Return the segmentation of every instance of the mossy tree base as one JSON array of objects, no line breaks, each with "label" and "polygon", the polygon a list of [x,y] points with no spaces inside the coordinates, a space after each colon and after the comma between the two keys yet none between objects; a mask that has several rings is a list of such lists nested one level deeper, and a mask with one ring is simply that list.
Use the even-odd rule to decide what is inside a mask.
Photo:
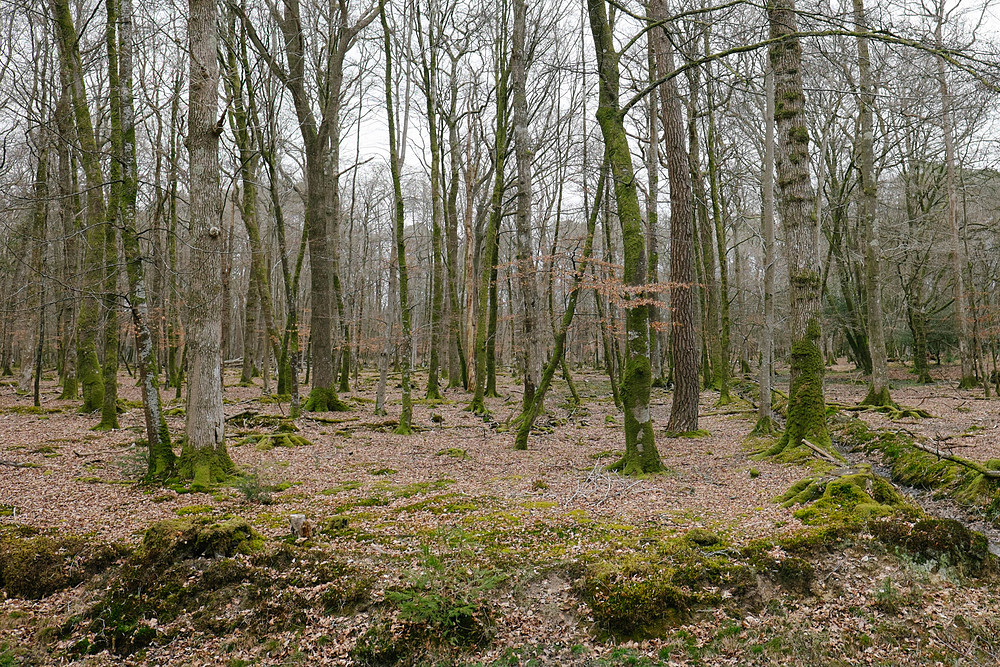
[{"label": "mossy tree base", "polygon": [[970,375],[968,376],[964,376],[959,383],[958,388],[961,389],[975,389],[979,387],[980,383],[974,375]]},{"label": "mossy tree base", "polygon": [[346,412],[350,411],[350,407],[343,401],[338,398],[336,391],[331,388],[315,387],[311,390],[306,402],[302,405],[302,410],[306,412]]},{"label": "mossy tree base", "polygon": [[755,436],[768,436],[780,432],[778,425],[774,419],[770,416],[759,417],[750,435]]},{"label": "mossy tree base", "polygon": [[801,459],[803,454],[809,455],[803,441],[807,441],[815,447],[825,451],[833,458],[844,459],[833,448],[826,422],[826,409],[823,388],[823,377],[824,369],[822,353],[819,346],[820,330],[818,322],[814,319],[809,322],[805,336],[795,341],[792,346],[791,383],[788,400],[788,412],[786,428],[780,440],[766,452],[767,456],[789,461]]},{"label": "mossy tree base", "polygon": [[464,409],[475,415],[484,419],[489,418],[491,414],[483,400],[474,397],[470,404]]},{"label": "mossy tree base", "polygon": [[186,437],[182,445],[182,452],[176,464],[177,478],[181,480],[191,480],[191,489],[197,491],[203,491],[208,489],[214,484],[224,482],[236,472],[236,468],[223,445],[216,449],[211,448],[195,449],[189,446]]},{"label": "mossy tree base", "polygon": [[874,386],[871,386],[865,398],[859,404],[859,406],[868,407],[897,407],[895,403],[891,398],[888,386],[884,386],[877,390]]}]

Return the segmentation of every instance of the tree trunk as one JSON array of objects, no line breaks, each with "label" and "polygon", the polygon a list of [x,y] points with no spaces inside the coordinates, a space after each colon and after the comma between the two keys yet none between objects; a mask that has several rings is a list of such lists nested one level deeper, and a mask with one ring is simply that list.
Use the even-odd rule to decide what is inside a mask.
[{"label": "tree trunk", "polygon": [[87,199],[82,286],[83,291],[77,325],[77,373],[83,392],[84,403],[81,411],[92,412],[102,407],[104,400],[104,387],[96,347],[100,308],[99,296],[103,272],[102,260],[104,240],[103,225],[106,220],[106,209],[103,194],[104,183],[83,75],[77,34],[67,0],[50,0],[58,34],[61,69],[61,75],[72,91],[73,114],[80,151],[80,157],[86,179]]},{"label": "tree trunk", "polygon": [[[668,431],[677,434],[692,432],[698,430],[699,385],[698,374],[699,354],[695,325],[695,301],[694,297],[695,275],[694,203],[691,171],[684,144],[684,127],[680,97],[674,81],[670,79],[660,87],[660,98],[664,148],[668,170],[671,198],[670,267],[671,350],[673,358],[674,389]],[[660,79],[674,69],[673,51],[664,27],[651,31],[657,62],[657,72]],[[651,13],[654,18],[664,17],[666,13],[662,0],[652,0]]]},{"label": "tree trunk", "polygon": [[774,308],[775,278],[774,186],[774,138],[775,120],[774,116],[775,92],[774,72],[769,62],[765,74],[765,119],[764,154],[761,177],[762,199],[762,227],[764,263],[763,306],[764,323],[760,335],[761,359],[759,373],[759,398],[758,420],[754,429],[755,434],[772,434],[775,429],[772,407],[775,321]]},{"label": "tree trunk", "polygon": [[391,34],[385,10],[385,0],[381,0],[379,6],[386,62],[385,69],[385,87],[390,155],[390,167],[393,185],[395,222],[394,235],[396,258],[399,274],[399,289],[400,311],[403,339],[402,344],[405,351],[401,356],[400,365],[402,393],[402,407],[399,423],[395,432],[401,435],[411,434],[412,410],[410,383],[410,358],[409,353],[412,337],[405,241],[405,215],[400,176],[401,168],[396,136],[395,115],[393,107],[392,49]]},{"label": "tree trunk", "polygon": [[649,325],[645,291],[647,264],[635,177],[623,116],[619,103],[619,55],[615,49],[604,0],[588,0],[587,5],[595,47],[599,76],[599,105],[596,116],[604,137],[605,155],[611,170],[624,250],[624,279],[626,311],[626,360],[622,375],[622,394],[626,451],[623,458],[611,467],[626,474],[640,474],[660,471],[662,467],[655,443],[649,404],[652,378],[649,354]]},{"label": "tree trunk", "polygon": [[219,71],[217,55],[219,41],[217,7],[215,0],[189,0],[188,36],[190,50],[188,144],[190,168],[190,280],[186,298],[186,329],[189,360],[185,437],[178,467],[180,477],[193,480],[193,487],[204,489],[229,475],[235,468],[226,450],[221,369],[222,301],[222,257],[224,238],[221,228],[222,208],[218,152],[219,132],[217,127]]},{"label": "tree trunk", "polygon": [[517,271],[523,306],[522,322],[523,388],[522,407],[525,411],[532,403],[541,379],[541,362],[540,335],[538,317],[540,306],[535,263],[532,250],[532,184],[531,163],[533,149],[529,132],[526,90],[527,56],[525,41],[526,24],[526,0],[514,0],[513,11],[512,49],[510,62],[513,104],[512,118],[517,177],[515,224],[517,243]]},{"label": "tree trunk", "polygon": [[860,214],[865,246],[865,291],[867,311],[868,347],[872,363],[871,381],[868,393],[860,405],[886,406],[894,405],[889,392],[888,367],[883,320],[878,222],[876,213],[877,199],[877,186],[874,161],[873,110],[875,99],[868,39],[865,35],[869,31],[863,0],[853,0],[853,7],[855,26],[858,33],[857,41],[859,74],[859,87],[858,104],[859,108],[861,193]]},{"label": "tree trunk", "polygon": [[779,187],[778,207],[785,233],[785,244],[790,284],[790,302],[789,325],[792,341],[792,361],[786,430],[782,438],[768,453],[774,455],[799,447],[804,439],[820,447],[829,448],[831,444],[826,422],[823,386],[824,362],[819,345],[821,338],[821,277],[819,272],[818,227],[815,215],[815,198],[810,177],[809,137],[804,110],[805,99],[802,84],[802,60],[794,0],[776,0],[768,8],[771,42],[768,55],[775,74],[775,119],[777,134],[777,180]]}]

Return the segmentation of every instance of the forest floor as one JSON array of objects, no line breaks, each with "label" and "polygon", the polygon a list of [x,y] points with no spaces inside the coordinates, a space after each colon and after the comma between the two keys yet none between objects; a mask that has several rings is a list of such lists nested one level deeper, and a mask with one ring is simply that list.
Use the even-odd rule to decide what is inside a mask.
[{"label": "forest floor", "polygon": [[[1000,591],[991,565],[971,574],[953,557],[929,558],[876,539],[863,527],[818,533],[775,500],[813,468],[752,458],[765,441],[748,438],[757,415],[743,398],[720,408],[715,391],[701,394],[702,438],[665,438],[671,393],[654,389],[653,411],[658,447],[667,472],[634,480],[604,470],[624,448],[621,420],[606,377],[581,371],[576,379],[584,404],[570,407],[564,383],[555,388],[527,451],[514,451],[506,423],[520,411],[520,392],[509,377],[500,378],[503,397],[487,399],[492,416],[487,422],[463,410],[469,395],[453,388],[444,400],[415,403],[413,436],[393,435],[399,404],[398,388],[390,390],[387,418],[374,415],[375,375],[362,374],[347,399],[351,411],[306,416],[294,422],[303,441],[259,440],[282,425],[289,405],[261,397],[261,386],[239,387],[228,372],[225,392],[229,453],[243,475],[206,493],[139,484],[144,468],[142,414],[135,380],[121,376],[121,430],[95,433],[96,416],[77,413],[77,402],[59,400],[54,378],[43,383],[41,411],[11,383],[0,384],[0,611],[0,664],[270,665],[274,664],[583,665],[996,665],[1000,651]],[[915,386],[904,367],[893,367],[895,400],[927,410],[934,416],[893,422],[879,413],[858,413],[870,427],[901,429],[959,446],[962,457],[982,462],[1000,457],[997,404],[976,391],[957,391],[951,368],[933,368],[938,384]],[[168,519],[175,534],[233,520],[242,517],[265,539],[228,553],[184,553],[175,564],[139,546],[148,527]],[[827,400],[854,406],[867,391],[863,378],[844,364],[827,373]],[[75,537],[89,545],[116,545],[100,566],[90,567]],[[309,538],[289,538],[289,516],[304,513],[314,530]],[[33,594],[12,594],[16,579],[27,590],[50,574],[63,583]],[[167,402],[174,436],[183,432],[183,403]]]}]

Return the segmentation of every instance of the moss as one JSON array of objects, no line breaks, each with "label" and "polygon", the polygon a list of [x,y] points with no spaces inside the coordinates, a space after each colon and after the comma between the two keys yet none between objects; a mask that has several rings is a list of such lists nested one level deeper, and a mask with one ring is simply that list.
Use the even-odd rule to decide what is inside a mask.
[{"label": "moss", "polygon": [[833,477],[807,478],[797,483],[778,499],[785,506],[804,505],[793,514],[807,525],[824,525],[835,523],[859,525],[873,518],[892,515],[910,507],[888,482],[866,470]]},{"label": "moss", "polygon": [[123,547],[100,543],[80,537],[51,537],[47,536],[21,537],[9,535],[0,539],[0,585],[9,596],[37,599],[49,596],[57,591],[76,585],[105,570],[126,552]]},{"label": "moss", "polygon": [[229,456],[223,442],[217,447],[210,447],[196,448],[190,445],[189,439],[185,438],[182,444],[182,451],[177,463],[177,477],[182,480],[191,480],[191,489],[197,491],[208,490],[213,484],[226,481],[237,470]]},{"label": "moss", "polygon": [[925,517],[912,522],[889,520],[873,523],[872,532],[885,542],[902,548],[920,560],[934,562],[942,566],[957,567],[961,573],[979,576],[996,570],[996,563],[989,551],[987,539],[981,534],[971,530],[956,520]]},{"label": "moss", "polygon": [[685,535],[684,538],[693,544],[701,546],[712,546],[722,542],[718,535],[713,532],[706,529],[699,528],[695,528],[688,531]]},{"label": "moss", "polygon": [[706,429],[698,429],[696,430],[676,433],[670,432],[665,433],[667,438],[677,438],[696,439],[711,436],[711,432]]},{"label": "moss", "polygon": [[843,459],[833,448],[827,427],[823,386],[824,362],[819,346],[820,330],[818,322],[814,319],[809,322],[805,335],[792,344],[792,365],[791,374],[793,378],[788,398],[788,418],[785,431],[781,439],[767,451],[767,455],[786,461],[792,461],[812,456],[803,443],[804,438],[816,446],[827,451],[836,458]]},{"label": "moss", "polygon": [[969,461],[966,465],[934,455],[914,447],[912,436],[902,431],[872,430],[861,420],[853,420],[841,428],[841,437],[853,448],[880,455],[891,468],[893,480],[906,485],[931,490],[936,493],[949,496],[964,504],[984,506],[990,511],[1000,503],[1000,480],[984,474],[996,463],[988,462],[984,465]]},{"label": "moss", "polygon": [[437,452],[437,456],[446,456],[460,460],[468,460],[470,457],[464,449],[453,447],[450,448],[442,449]]},{"label": "moss", "polygon": [[243,518],[235,518],[216,523],[207,518],[195,519],[179,518],[158,522],[145,531],[140,551],[140,556],[151,562],[173,562],[179,560],[204,556],[220,558],[240,554],[250,554],[263,548],[263,539]]},{"label": "moss", "polygon": [[350,411],[350,406],[339,399],[335,390],[331,388],[314,387],[302,407],[305,412],[346,412]]},{"label": "moss", "polygon": [[35,536],[28,533],[11,530],[0,538],[0,585],[9,596],[36,599],[43,598],[65,588],[76,585],[105,570],[128,551],[123,547],[96,542],[91,539],[79,537],[67,537]]},{"label": "moss", "polygon": [[180,516],[187,516],[201,514],[208,514],[212,512],[213,508],[212,506],[204,505],[193,505],[177,508],[174,513]]}]

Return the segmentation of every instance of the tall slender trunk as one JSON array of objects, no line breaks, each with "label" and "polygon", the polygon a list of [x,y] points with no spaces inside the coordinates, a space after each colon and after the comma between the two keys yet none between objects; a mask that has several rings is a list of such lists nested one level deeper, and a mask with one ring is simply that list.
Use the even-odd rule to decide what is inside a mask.
[{"label": "tall slender trunk", "polygon": [[605,155],[610,167],[624,247],[624,286],[626,290],[626,360],[622,375],[622,394],[626,451],[623,458],[611,467],[626,474],[640,474],[660,471],[662,467],[655,442],[649,404],[652,378],[649,356],[649,325],[645,291],[647,263],[635,177],[624,121],[619,102],[619,55],[616,50],[604,0],[588,0],[587,5],[595,47],[599,76],[599,104],[596,116],[604,139]]},{"label": "tall slender trunk", "polygon": [[865,35],[869,31],[863,0],[853,0],[854,23],[858,34],[857,40],[859,75],[858,113],[859,114],[861,191],[860,214],[865,246],[865,292],[867,313],[868,347],[872,363],[871,384],[862,405],[893,405],[889,390],[888,366],[884,330],[881,291],[881,276],[879,252],[879,227],[876,213],[877,199],[877,187],[874,162],[873,109],[875,99],[868,39]]},{"label": "tall slender trunk", "polygon": [[513,15],[512,46],[510,63],[513,105],[512,113],[515,156],[517,171],[517,182],[515,224],[517,243],[517,271],[522,300],[521,343],[524,369],[522,407],[526,410],[531,404],[541,380],[541,362],[540,335],[538,319],[540,306],[535,263],[532,250],[532,185],[531,162],[533,149],[529,132],[526,89],[527,57],[525,41],[527,5],[525,0],[513,0]]},{"label": "tall slender trunk", "polygon": [[87,195],[81,305],[77,325],[77,374],[82,385],[84,402],[81,411],[92,412],[102,407],[104,402],[104,387],[96,346],[100,309],[100,294],[103,271],[104,224],[106,220],[106,208],[104,198],[104,181],[84,82],[78,37],[67,0],[49,0],[57,28],[60,55],[61,75],[72,91],[73,114],[80,151],[80,158],[86,181]]},{"label": "tall slender trunk", "polygon": [[774,133],[775,125],[774,114],[775,94],[774,72],[769,63],[766,67],[765,78],[765,117],[764,156],[761,175],[762,205],[761,223],[762,227],[764,264],[763,305],[764,322],[760,335],[761,359],[759,373],[759,400],[758,419],[754,432],[758,434],[771,434],[775,429],[772,408],[773,378],[775,320],[774,311],[775,275],[774,189]]},{"label": "tall slender trunk", "polygon": [[137,363],[142,393],[147,440],[147,479],[164,480],[173,475],[175,463],[168,426],[162,411],[157,376],[157,364],[149,319],[145,275],[139,245],[136,222],[137,174],[135,117],[133,97],[133,15],[132,0],[117,0],[120,4],[119,19],[119,67],[122,176],[120,199],[122,244],[128,283],[128,302],[136,337]]},{"label": "tall slender trunk", "polygon": [[830,447],[831,442],[826,423],[823,385],[824,361],[819,345],[821,338],[821,296],[822,282],[819,270],[818,225],[815,213],[815,197],[810,177],[809,137],[804,110],[805,99],[802,83],[802,60],[794,0],[775,0],[768,8],[771,42],[768,53],[775,77],[775,118],[778,150],[776,163],[779,194],[777,203],[785,234],[785,245],[790,285],[789,327],[792,340],[792,354],[786,430],[782,438],[768,453],[776,455],[800,446],[805,439],[819,447]]},{"label": "tall slender trunk", "polygon": [[[949,262],[952,276],[954,313],[961,366],[960,388],[968,389],[977,386],[974,368],[973,353],[964,276],[965,259],[958,214],[956,162],[955,145],[950,95],[943,57],[938,54],[935,58],[941,104],[941,126],[944,139],[947,200],[947,225],[949,240]],[[943,49],[944,0],[938,0],[937,7],[935,40],[937,49]]]},{"label": "tall slender trunk", "polygon": [[385,53],[385,88],[390,155],[390,168],[392,177],[394,197],[394,237],[399,279],[400,314],[403,338],[402,344],[405,351],[401,356],[400,365],[402,392],[402,405],[400,418],[396,433],[406,435],[411,433],[412,411],[410,380],[410,360],[409,353],[412,337],[405,241],[405,213],[400,180],[400,161],[396,137],[395,114],[393,106],[392,50],[391,35],[385,9],[385,0],[380,0],[379,8],[383,32],[383,41]]},{"label": "tall slender trunk", "polygon": [[[695,259],[693,175],[684,145],[684,126],[680,96],[674,80],[670,78],[660,87],[660,99],[664,146],[671,191],[670,270],[671,350],[673,359],[674,389],[668,431],[674,433],[686,433],[698,430],[699,384],[698,378],[699,352],[695,325]],[[674,69],[674,55],[666,31],[666,26],[650,32],[656,56],[658,77],[662,78]],[[663,0],[652,0],[650,13],[654,19],[667,16]]]}]

